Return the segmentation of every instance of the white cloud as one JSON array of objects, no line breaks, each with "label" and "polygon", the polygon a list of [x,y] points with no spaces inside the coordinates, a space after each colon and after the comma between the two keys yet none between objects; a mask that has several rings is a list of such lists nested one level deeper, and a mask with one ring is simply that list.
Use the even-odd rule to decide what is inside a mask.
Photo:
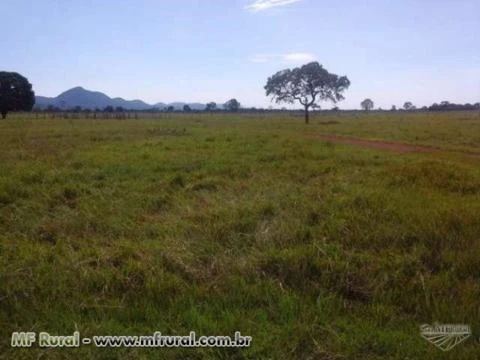
[{"label": "white cloud", "polygon": [[313,54],[307,53],[291,53],[287,54],[284,54],[283,57],[284,61],[289,62],[297,63],[298,62],[310,62],[315,60],[315,56]]},{"label": "white cloud", "polygon": [[299,64],[311,62],[316,59],[315,55],[308,53],[288,53],[284,54],[279,54],[275,55],[269,54],[257,54],[249,58],[249,61],[256,63],[262,63],[273,62],[284,63]]},{"label": "white cloud", "polygon": [[249,5],[245,7],[246,9],[254,11],[260,11],[267,10],[271,8],[288,5],[291,4],[301,1],[302,0],[256,0],[256,1]]},{"label": "white cloud", "polygon": [[255,55],[249,58],[249,61],[256,63],[265,63],[270,61],[271,59],[271,55],[266,55],[258,54],[260,55]]}]

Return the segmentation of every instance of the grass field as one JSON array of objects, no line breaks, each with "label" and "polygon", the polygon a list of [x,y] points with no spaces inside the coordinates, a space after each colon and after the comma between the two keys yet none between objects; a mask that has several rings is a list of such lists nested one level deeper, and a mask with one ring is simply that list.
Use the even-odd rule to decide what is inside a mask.
[{"label": "grass field", "polygon": [[[88,120],[42,119],[14,114],[0,124],[0,359],[305,359],[480,359],[480,113],[395,113],[315,115],[307,127],[301,117],[242,115],[170,115],[157,120]],[[254,337],[250,349],[99,349],[89,345],[74,349],[13,349],[10,345],[12,331],[44,331],[61,336],[79,330],[82,336],[105,335],[149,335],[158,330],[167,335],[185,335],[194,330],[200,335],[232,335],[236,331]],[[436,322],[471,324],[474,336],[446,354],[420,337],[419,325]],[[325,133],[430,146],[437,150],[426,153],[401,153],[342,144],[320,139]]]}]

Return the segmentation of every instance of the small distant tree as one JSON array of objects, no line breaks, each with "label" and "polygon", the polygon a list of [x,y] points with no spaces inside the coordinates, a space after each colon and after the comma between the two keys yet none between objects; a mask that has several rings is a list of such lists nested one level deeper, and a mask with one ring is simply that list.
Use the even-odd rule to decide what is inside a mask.
[{"label": "small distant tree", "polygon": [[190,112],[192,111],[191,107],[187,104],[186,103],[183,107],[183,111],[186,112]]},{"label": "small distant tree", "polygon": [[111,105],[107,106],[104,108],[104,112],[109,113],[113,113],[114,111],[114,110],[113,106],[109,106]]},{"label": "small distant tree", "polygon": [[370,99],[368,98],[363,101],[362,100],[361,104],[360,104],[363,110],[368,111],[372,110],[374,107],[374,102]]},{"label": "small distant tree", "polygon": [[237,112],[240,108],[240,103],[234,98],[225,103],[224,105],[224,109],[228,111],[235,112]]},{"label": "small distant tree", "polygon": [[0,112],[2,119],[6,118],[8,112],[13,111],[31,111],[35,103],[35,96],[32,87],[27,78],[15,72],[0,72]]},{"label": "small distant tree", "polygon": [[406,103],[405,101],[403,108],[408,111],[411,110],[412,110],[413,105],[412,102],[408,101]]},{"label": "small distant tree", "polygon": [[167,107],[167,112],[174,112],[175,110],[174,106],[171,105]]},{"label": "small distant tree", "polygon": [[397,109],[395,105],[392,105],[391,110],[392,111],[396,111]]},{"label": "small distant tree", "polygon": [[217,106],[215,102],[211,102],[207,104],[206,103],[206,107],[205,110],[208,111],[215,111],[217,108]]},{"label": "small distant tree", "polygon": [[119,113],[123,113],[125,111],[123,107],[122,106],[118,106],[115,108],[115,112]]},{"label": "small distant tree", "polygon": [[304,107],[305,119],[305,123],[309,124],[309,109],[318,107],[318,101],[331,101],[335,103],[344,99],[343,93],[350,85],[349,79],[345,76],[340,76],[330,73],[317,62],[311,62],[301,67],[279,71],[268,79],[264,88],[267,96],[271,96],[276,103],[293,103],[297,101]]}]

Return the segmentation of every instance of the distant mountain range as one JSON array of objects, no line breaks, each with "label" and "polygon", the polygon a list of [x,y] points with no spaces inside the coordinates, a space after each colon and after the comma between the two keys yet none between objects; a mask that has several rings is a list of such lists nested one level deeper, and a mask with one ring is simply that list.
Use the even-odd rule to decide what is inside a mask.
[{"label": "distant mountain range", "polygon": [[154,107],[162,109],[166,107],[172,106],[176,109],[183,110],[184,105],[189,105],[192,110],[204,110],[206,106],[205,104],[197,103],[192,103],[176,102],[168,104],[162,103],[161,102],[153,105],[148,104],[141,100],[127,100],[120,98],[111,98],[104,93],[87,90],[81,87],[76,87],[62,93],[56,97],[50,98],[51,97],[35,96],[36,102],[35,107],[42,109],[46,109],[49,105],[63,109],[70,109],[79,106],[85,109],[103,109],[108,106],[119,107],[129,110],[146,110],[154,108]]}]

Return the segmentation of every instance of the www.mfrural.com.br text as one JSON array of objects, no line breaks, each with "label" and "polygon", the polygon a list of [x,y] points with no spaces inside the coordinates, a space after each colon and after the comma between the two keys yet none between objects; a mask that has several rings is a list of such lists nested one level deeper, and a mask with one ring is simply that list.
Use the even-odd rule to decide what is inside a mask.
[{"label": "www.mfrural.com.br text", "polygon": [[164,335],[160,332],[156,331],[153,335],[139,336],[131,336],[127,335],[117,336],[108,335],[102,336],[82,337],[78,331],[70,335],[62,336],[56,335],[52,335],[46,332],[13,332],[11,339],[11,347],[26,348],[36,346],[43,348],[72,348],[89,345],[101,348],[112,347],[165,348],[182,347],[249,347],[252,341],[252,337],[248,336],[242,336],[240,332],[235,332],[234,336],[198,336],[193,330],[189,335],[181,336]]}]

